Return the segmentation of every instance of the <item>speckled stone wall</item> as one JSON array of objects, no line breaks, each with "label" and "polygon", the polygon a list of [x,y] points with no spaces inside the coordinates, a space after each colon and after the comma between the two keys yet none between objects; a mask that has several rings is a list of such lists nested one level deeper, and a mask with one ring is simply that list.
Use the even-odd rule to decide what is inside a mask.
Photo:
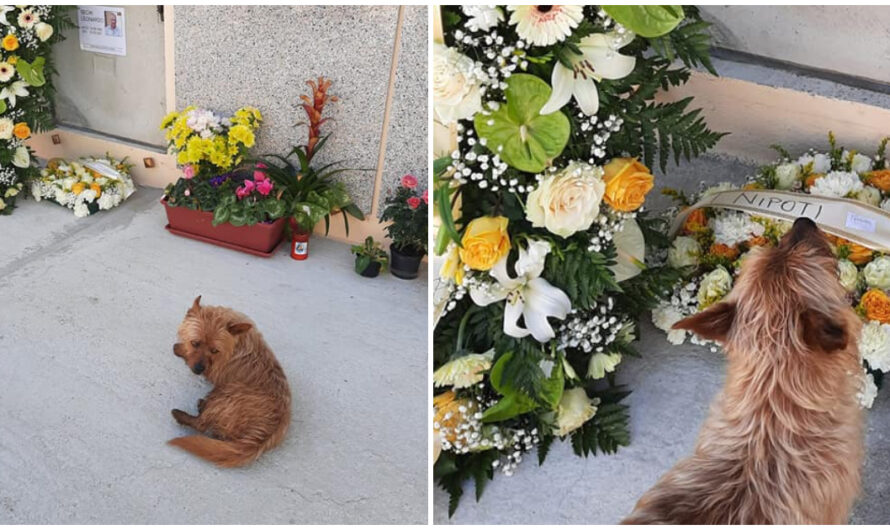
[{"label": "speckled stone wall", "polygon": [[[177,108],[192,104],[228,113],[246,104],[258,107],[265,116],[255,153],[287,153],[294,144],[305,143],[306,127],[295,125],[305,117],[297,107],[298,97],[307,88],[303,81],[323,74],[333,80],[332,92],[342,100],[332,104],[327,132],[334,133],[317,159],[319,163],[345,159],[348,167],[365,168],[369,171],[346,174],[342,177],[357,204],[367,213],[371,211],[396,34],[399,6],[175,6],[175,84]],[[392,134],[386,155],[387,173],[413,170],[423,177],[426,154],[426,56],[424,39],[426,34],[426,7],[411,7],[406,12],[404,62],[400,60],[397,84],[406,90],[395,91],[392,116],[398,123],[389,130],[414,129],[423,141]]]},{"label": "speckled stone wall", "polygon": [[381,184],[380,203],[384,200],[387,193],[396,187],[402,175],[410,173],[419,179],[421,188],[428,187],[428,141],[427,94],[428,11],[425,6],[406,6],[403,17],[400,52],[398,59],[393,97],[390,113],[387,147]]}]

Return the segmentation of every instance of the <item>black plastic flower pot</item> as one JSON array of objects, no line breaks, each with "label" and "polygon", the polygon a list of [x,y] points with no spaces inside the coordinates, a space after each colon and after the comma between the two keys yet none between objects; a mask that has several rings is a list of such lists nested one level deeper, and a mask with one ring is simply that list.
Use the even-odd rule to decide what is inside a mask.
[{"label": "black plastic flower pot", "polygon": [[371,261],[359,274],[364,277],[373,278],[378,276],[381,269],[381,262]]},{"label": "black plastic flower pot", "polygon": [[402,279],[413,279],[417,278],[420,265],[424,254],[423,253],[407,252],[399,249],[394,246],[390,246],[390,270],[395,277]]}]

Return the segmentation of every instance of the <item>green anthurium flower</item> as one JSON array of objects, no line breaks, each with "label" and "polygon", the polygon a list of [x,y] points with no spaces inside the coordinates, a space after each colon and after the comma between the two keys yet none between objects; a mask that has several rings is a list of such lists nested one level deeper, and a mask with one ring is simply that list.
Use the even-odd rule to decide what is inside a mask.
[{"label": "green anthurium flower", "polygon": [[560,155],[568,142],[570,131],[569,119],[559,111],[543,115],[539,113],[551,96],[551,89],[546,82],[535,76],[527,74],[518,74],[509,77],[505,91],[506,101],[488,115],[479,112],[475,118],[475,129],[478,136],[485,139],[487,147],[496,154],[507,164],[522,171],[538,173],[544,170],[552,159]]},{"label": "green anthurium flower", "polygon": [[16,63],[16,68],[21,78],[29,85],[36,87],[43,86],[46,82],[44,73],[45,57],[38,57],[31,63],[29,63],[23,59],[19,59]]}]

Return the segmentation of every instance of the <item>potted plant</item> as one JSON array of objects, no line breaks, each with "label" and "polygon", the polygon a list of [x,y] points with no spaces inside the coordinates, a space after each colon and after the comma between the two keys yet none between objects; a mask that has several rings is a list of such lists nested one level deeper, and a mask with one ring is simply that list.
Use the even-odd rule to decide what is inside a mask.
[{"label": "potted plant", "polygon": [[164,119],[160,127],[166,131],[170,152],[175,154],[184,175],[166,188],[163,200],[168,220],[167,229],[173,233],[261,256],[270,256],[280,241],[285,226],[287,209],[282,191],[265,175],[260,164],[252,166],[245,162],[249,149],[255,144],[255,134],[262,120],[261,112],[251,107],[244,107],[225,119],[209,110],[189,107],[180,112],[173,112]]},{"label": "potted plant", "polygon": [[295,259],[305,259],[308,254],[309,235],[318,222],[325,220],[325,233],[329,231],[331,214],[341,213],[347,235],[349,231],[348,216],[361,220],[365,217],[349,196],[342,182],[334,181],[332,177],[343,172],[360,170],[340,167],[342,161],[331,162],[320,166],[313,165],[313,158],[325,144],[330,135],[321,136],[320,127],[328,120],[322,116],[327,102],[336,102],[338,98],[327,93],[332,81],[320,76],[317,81],[312,80],[306,81],[311,89],[311,95],[301,95],[301,106],[307,116],[307,122],[300,123],[308,126],[308,139],[306,144],[295,146],[286,156],[266,155],[258,160],[258,168],[284,193],[280,196],[285,203],[285,216],[290,218],[289,229],[292,235],[291,256]]},{"label": "potted plant", "polygon": [[396,277],[404,279],[413,279],[417,277],[421,260],[426,253],[427,245],[428,189],[419,194],[417,189],[418,181],[413,175],[404,175],[396,191],[386,199],[384,209],[380,217],[381,221],[392,221],[385,229],[392,242],[390,248],[390,270]]},{"label": "potted plant", "polygon": [[368,236],[362,245],[355,245],[351,247],[351,251],[355,256],[355,271],[362,276],[372,278],[377,276],[382,268],[386,268],[388,261],[387,253],[378,242],[376,242],[372,236]]}]

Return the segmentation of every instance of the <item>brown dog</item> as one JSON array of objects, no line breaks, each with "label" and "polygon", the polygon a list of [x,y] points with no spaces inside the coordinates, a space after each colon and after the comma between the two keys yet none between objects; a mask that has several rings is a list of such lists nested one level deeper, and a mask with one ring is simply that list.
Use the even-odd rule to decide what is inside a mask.
[{"label": "brown dog", "polygon": [[290,419],[290,392],[283,370],[258,331],[246,316],[228,308],[211,306],[201,307],[198,295],[178,329],[179,342],[174,345],[174,353],[185,360],[194,373],[202,375],[215,386],[205,398],[198,401],[198,416],[194,416],[177,409],[172,410],[173,417],[181,424],[206,434],[176,438],[167,442],[223,467],[238,467],[252,462],[265,451],[280,444],[287,430]]},{"label": "brown dog", "polygon": [[776,248],[757,249],[747,260],[728,299],[681,321],[674,326],[723,343],[728,362],[727,379],[699,435],[694,454],[671,469],[639,501],[624,524],[769,524],[846,523],[859,488],[863,449],[862,414],[856,397],[862,371],[857,346],[861,325],[837,279],[837,262],[824,236],[809,219],[798,219]]}]

